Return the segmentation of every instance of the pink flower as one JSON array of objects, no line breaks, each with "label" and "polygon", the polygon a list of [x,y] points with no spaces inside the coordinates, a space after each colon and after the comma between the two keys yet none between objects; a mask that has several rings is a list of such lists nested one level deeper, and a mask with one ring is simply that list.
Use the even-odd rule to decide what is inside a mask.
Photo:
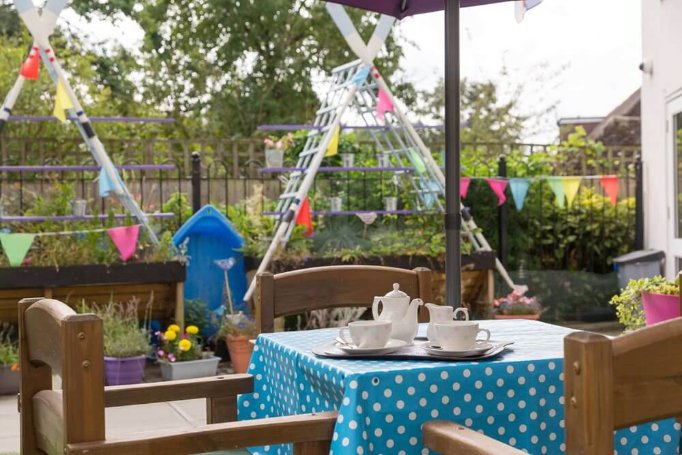
[{"label": "pink flower", "polygon": [[174,362],[175,362],[176,359],[174,355],[173,354],[169,354],[168,357],[169,361]]},{"label": "pink flower", "polygon": [[163,357],[165,354],[166,353],[162,350],[159,350],[157,353],[157,354],[159,357]]}]

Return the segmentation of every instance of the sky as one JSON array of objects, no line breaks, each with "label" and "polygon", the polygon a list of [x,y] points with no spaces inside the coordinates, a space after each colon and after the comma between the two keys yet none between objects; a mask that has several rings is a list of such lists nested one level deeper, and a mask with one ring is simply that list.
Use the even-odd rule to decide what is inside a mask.
[{"label": "sky", "polygon": [[[641,0],[545,0],[542,4],[527,13],[523,22],[518,24],[515,19],[513,2],[463,9],[461,15],[461,76],[475,80],[494,80],[507,96],[517,87],[524,86],[520,109],[525,113],[531,113],[556,104],[555,111],[543,116],[541,124],[528,135],[527,141],[544,142],[555,140],[557,133],[556,121],[563,117],[589,117],[606,115],[641,85],[641,74],[638,69],[641,59]],[[405,57],[401,63],[407,79],[420,88],[430,88],[444,73],[444,25],[443,12],[406,18],[399,26],[399,33],[404,44]],[[126,46],[136,47],[142,40],[142,30],[127,29],[123,34],[115,26],[105,23],[83,24],[70,9],[63,14],[70,22],[98,39],[118,39]]]},{"label": "sky", "polygon": [[[525,86],[522,109],[531,113],[539,106],[547,106],[558,102],[556,113],[549,115],[543,130],[527,140],[552,140],[556,133],[556,121],[562,117],[578,117],[605,116],[641,85],[641,73],[638,68],[641,61],[641,0],[545,0],[539,6],[527,12],[524,21],[518,25],[515,19],[513,2],[463,9],[461,13],[461,76],[478,80],[495,80],[509,91],[520,84]],[[444,73],[444,26],[443,12],[406,18],[399,27],[406,41],[416,42],[418,47],[406,45],[403,66],[407,78],[419,87],[429,87]],[[508,77],[502,77],[501,72],[506,66]]]}]

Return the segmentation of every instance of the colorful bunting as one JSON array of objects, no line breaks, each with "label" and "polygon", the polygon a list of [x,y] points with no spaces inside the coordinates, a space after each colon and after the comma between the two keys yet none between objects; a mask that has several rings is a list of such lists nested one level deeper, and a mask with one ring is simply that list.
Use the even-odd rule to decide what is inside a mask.
[{"label": "colorful bunting", "polygon": [[554,193],[556,198],[556,203],[559,207],[563,208],[565,205],[565,195],[563,182],[561,177],[547,177],[546,179],[550,187]]},{"label": "colorful bunting", "polygon": [[20,74],[26,79],[31,80],[38,80],[40,71],[40,56],[38,48],[34,47],[31,51],[25,62],[21,66]]},{"label": "colorful bunting", "polygon": [[471,178],[469,177],[461,177],[460,180],[460,197],[463,199],[467,197],[468,192],[471,180]]},{"label": "colorful bunting", "polygon": [[124,261],[126,261],[134,256],[137,249],[137,245],[139,234],[139,225],[132,226],[128,226],[112,228],[106,231],[116,246],[120,254],[120,258]]},{"label": "colorful bunting", "polygon": [[415,170],[419,174],[423,174],[426,170],[426,166],[424,162],[417,152],[413,149],[409,149],[409,158]]},{"label": "colorful bunting", "polygon": [[386,91],[379,87],[378,96],[376,108],[376,114],[379,119],[383,120],[386,112],[394,112],[395,107],[389,95]]},{"label": "colorful bunting", "polygon": [[23,262],[33,242],[36,235],[34,234],[20,233],[22,234],[0,234],[0,243],[1,243],[5,254],[11,266],[16,267],[20,266]]},{"label": "colorful bunting", "polygon": [[370,213],[356,213],[356,216],[366,225],[370,225],[374,223],[378,217],[377,213],[373,212],[368,212]]},{"label": "colorful bunting", "polygon": [[614,207],[617,203],[619,190],[619,180],[617,176],[600,176],[600,182],[611,202]]},{"label": "colorful bunting", "polygon": [[359,69],[357,73],[353,76],[352,81],[354,84],[359,86],[363,84],[366,80],[369,74],[371,69],[369,65],[365,65]]},{"label": "colorful bunting", "polygon": [[440,191],[439,185],[435,182],[432,181],[427,184],[426,192],[424,195],[424,203],[428,209],[434,208],[433,207],[436,202],[438,195]]},{"label": "colorful bunting", "polygon": [[515,16],[518,23],[522,22],[527,11],[539,5],[543,0],[517,0],[515,7]]},{"label": "colorful bunting", "polygon": [[299,212],[296,218],[296,224],[306,226],[306,235],[309,236],[313,235],[314,232],[312,222],[312,217],[308,198],[305,198],[299,210]]},{"label": "colorful bunting", "polygon": [[530,179],[520,178],[513,178],[509,180],[509,185],[516,208],[517,211],[521,211],[524,205],[525,199],[527,195],[530,183]]},{"label": "colorful bunting", "polygon": [[507,180],[503,179],[487,178],[486,180],[491,188],[498,198],[498,207],[505,203],[506,199],[505,190],[507,186],[508,182]]},{"label": "colorful bunting", "polygon": [[582,179],[581,177],[562,177],[563,187],[564,185],[564,191],[569,207],[571,206],[578,191],[581,183]]},{"label": "colorful bunting", "polygon": [[330,157],[338,154],[338,150],[340,138],[340,127],[337,126],[330,142],[325,153],[325,157]]},{"label": "colorful bunting", "polygon": [[[108,173],[102,168],[99,175],[98,182],[98,186],[100,197],[103,198],[109,196],[109,194],[116,192],[116,187],[112,181],[109,177]],[[114,171],[115,175],[118,180],[120,185],[123,186],[123,184],[117,170],[115,168]]]},{"label": "colorful bunting", "polygon": [[53,115],[63,123],[67,121],[65,111],[74,107],[61,81],[58,81],[56,94],[55,105]]}]

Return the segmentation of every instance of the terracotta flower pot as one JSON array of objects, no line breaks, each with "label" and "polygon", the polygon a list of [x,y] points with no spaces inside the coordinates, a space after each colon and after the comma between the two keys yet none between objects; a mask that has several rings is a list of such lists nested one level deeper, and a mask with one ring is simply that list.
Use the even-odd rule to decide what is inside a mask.
[{"label": "terracotta flower pot", "polygon": [[253,345],[250,341],[251,338],[244,336],[237,336],[227,335],[227,344],[233,366],[236,373],[247,373],[248,368],[253,350]]},{"label": "terracotta flower pot", "polygon": [[511,314],[507,315],[501,314],[496,314],[494,315],[495,319],[518,319],[535,320],[539,320],[540,316],[540,314]]}]

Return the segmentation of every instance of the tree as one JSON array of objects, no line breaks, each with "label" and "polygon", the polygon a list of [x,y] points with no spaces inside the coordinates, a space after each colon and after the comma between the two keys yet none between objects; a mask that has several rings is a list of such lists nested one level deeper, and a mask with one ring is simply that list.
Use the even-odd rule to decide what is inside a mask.
[{"label": "tree", "polygon": [[[261,123],[301,123],[310,121],[319,104],[311,79],[319,80],[332,68],[353,58],[345,42],[326,12],[322,3],[309,0],[282,0],[226,2],[218,0],[194,1],[162,0],[142,2],[131,0],[100,2],[77,0],[72,4],[76,11],[88,17],[107,17],[113,20],[131,19],[144,30],[145,36],[142,51],[144,81],[140,86],[143,97],[176,117],[187,117],[194,120],[193,125],[211,135],[251,135]],[[401,50],[391,38],[386,54],[379,64],[386,77],[390,77],[398,67]],[[376,15],[351,11],[361,32],[367,40],[376,22]],[[186,135],[197,135],[196,129]]]}]

